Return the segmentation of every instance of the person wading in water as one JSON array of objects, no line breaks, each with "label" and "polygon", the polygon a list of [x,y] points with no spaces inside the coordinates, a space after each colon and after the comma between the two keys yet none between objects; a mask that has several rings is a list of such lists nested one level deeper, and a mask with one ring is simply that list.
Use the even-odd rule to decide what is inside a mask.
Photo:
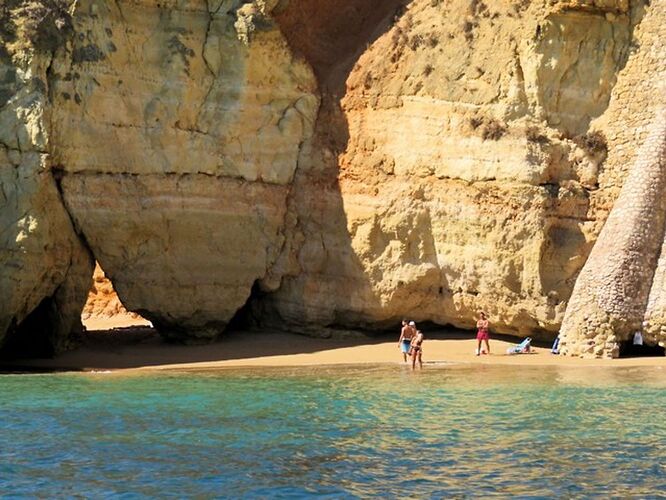
[{"label": "person wading in water", "polygon": [[402,327],[400,337],[398,342],[398,346],[403,354],[403,359],[404,363],[407,363],[407,357],[409,353],[410,349],[411,341],[415,334],[415,324],[412,320],[409,324],[407,320],[402,320]]},{"label": "person wading in water", "polygon": [[418,361],[420,368],[422,368],[422,354],[423,350],[422,345],[424,339],[424,335],[421,331],[417,331],[411,342],[412,369],[415,369],[416,362]]},{"label": "person wading in water", "polygon": [[477,341],[478,343],[476,353],[478,357],[481,353],[481,349],[482,341],[485,341],[486,349],[487,354],[490,355],[489,338],[489,322],[484,312],[481,312],[479,319],[476,324],[477,328]]}]

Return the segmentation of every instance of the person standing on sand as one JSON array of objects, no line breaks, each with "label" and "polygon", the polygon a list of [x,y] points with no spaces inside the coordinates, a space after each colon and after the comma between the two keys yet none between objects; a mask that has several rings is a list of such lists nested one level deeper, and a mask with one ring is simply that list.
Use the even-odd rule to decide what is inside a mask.
[{"label": "person standing on sand", "polygon": [[485,341],[486,348],[488,356],[490,354],[489,339],[489,322],[484,312],[480,312],[480,317],[476,324],[477,328],[477,341],[478,343],[476,353],[477,357],[481,354],[481,349],[482,341]]},{"label": "person standing on sand", "polygon": [[411,341],[414,335],[415,329],[413,328],[414,322],[408,322],[406,319],[402,321],[402,327],[400,337],[398,342],[398,346],[403,354],[403,359],[404,363],[407,363],[407,357],[409,353],[410,349]]},{"label": "person standing on sand", "polygon": [[422,344],[424,339],[424,335],[421,331],[417,331],[411,342],[412,369],[416,369],[415,368],[416,363],[418,359],[419,366],[422,370],[422,351],[423,353]]}]

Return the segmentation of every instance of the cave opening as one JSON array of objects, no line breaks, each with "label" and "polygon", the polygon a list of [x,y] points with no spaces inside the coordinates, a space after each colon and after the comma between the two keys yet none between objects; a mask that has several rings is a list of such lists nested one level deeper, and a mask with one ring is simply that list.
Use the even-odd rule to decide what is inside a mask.
[{"label": "cave opening", "polygon": [[268,293],[262,289],[257,279],[252,286],[249,296],[244,305],[240,307],[226,325],[225,332],[234,332],[243,331],[263,326],[261,319],[268,313],[267,306],[263,299]]},{"label": "cave opening", "polygon": [[91,285],[86,302],[81,313],[81,320],[86,331],[110,330],[137,327],[152,327],[152,323],[136,312],[130,311],[125,307],[117,293],[110,278],[106,274],[100,264],[96,262]]},{"label": "cave opening", "polygon": [[57,307],[54,303],[53,298],[49,297],[42,300],[38,306],[19,324],[13,323],[10,328],[7,336],[0,350],[0,359],[10,359],[36,357],[52,357],[55,351],[52,323],[53,314]]},{"label": "cave opening", "polygon": [[666,350],[664,347],[657,345],[649,345],[645,344],[639,345],[634,345],[632,340],[628,340],[620,344],[620,351],[619,358],[626,358],[649,357],[662,357],[666,355]]}]

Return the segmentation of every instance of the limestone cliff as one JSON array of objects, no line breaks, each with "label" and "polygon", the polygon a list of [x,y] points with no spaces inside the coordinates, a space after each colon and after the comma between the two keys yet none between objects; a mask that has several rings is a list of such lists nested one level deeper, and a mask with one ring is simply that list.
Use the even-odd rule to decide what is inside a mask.
[{"label": "limestone cliff", "polygon": [[50,153],[49,72],[56,51],[72,31],[65,2],[42,3],[13,0],[4,2],[0,9],[0,345],[7,343],[15,352],[28,351],[47,354],[67,347],[67,339],[70,332],[80,329],[80,313],[88,289],[92,262],[90,255],[75,232],[52,173],[53,164]]},{"label": "limestone cliff", "polygon": [[[642,329],[642,319],[647,314],[651,318],[659,318],[663,280],[660,268],[653,286],[652,280],[663,243],[666,218],[666,199],[663,195],[666,184],[666,114],[662,109],[655,117],[651,131],[642,148],[637,151],[637,158],[599,238],[576,284],[562,328],[561,351],[566,354],[593,354],[597,356],[615,357],[619,355],[620,342],[628,339],[633,332]],[[663,340],[649,337],[662,337],[658,330],[659,335],[651,334],[646,340]]]},{"label": "limestone cliff", "polygon": [[72,21],[76,33],[70,51],[54,65],[54,157],[63,170],[62,191],[69,211],[128,308],[142,313],[167,335],[215,337],[247,299],[254,281],[263,277],[283,245],[287,201],[301,143],[310,136],[318,105],[315,77],[305,63],[292,55],[284,38],[270,16],[270,6],[261,3],[192,1],[160,4],[150,1],[91,2],[80,1]]},{"label": "limestone cliff", "polygon": [[[488,311],[494,331],[552,337],[559,329],[577,277],[628,174],[627,166],[648,131],[633,128],[653,118],[653,108],[645,106],[655,89],[637,83],[661,64],[658,30],[665,22],[664,1],[620,0],[251,0],[82,0],[72,3],[34,0],[35,6],[60,5],[30,36],[17,29],[2,38],[1,116],[4,153],[0,158],[4,199],[2,214],[2,301],[0,334],[16,329],[41,301],[73,288],[59,312],[81,310],[80,283],[91,283],[91,254],[100,262],[127,308],[151,320],[165,336],[184,339],[215,337],[241,308],[257,322],[314,332],[324,328],[384,328],[404,316],[469,328],[479,308]],[[16,166],[35,157],[22,183],[44,182],[45,195],[32,195],[18,181]],[[48,49],[15,49],[17,43],[54,32]],[[0,13],[14,20],[31,18],[16,0]],[[17,235],[33,219],[32,240]],[[25,259],[50,255],[36,267]],[[65,338],[68,328],[57,327],[56,338]],[[31,130],[25,139],[16,130]]]},{"label": "limestone cliff", "polygon": [[619,166],[604,173],[608,183],[623,187],[621,193],[577,282],[562,329],[562,351],[568,354],[618,357],[621,342],[629,340],[637,329],[643,329],[646,343],[664,345],[666,326],[664,312],[664,258],[663,254],[665,214],[666,130],[666,50],[665,2],[653,2],[641,24],[636,42],[640,46],[627,65],[626,77],[619,82],[614,92],[615,96],[604,119],[611,138],[609,160],[610,166]]},{"label": "limestone cliff", "polygon": [[[278,291],[258,300],[261,317],[307,325],[390,325],[403,316],[470,327],[479,308],[489,312],[495,330],[552,337],[558,329],[575,281],[618,191],[610,182],[621,163],[608,164],[605,131],[617,126],[593,127],[593,120],[603,118],[634,45],[634,32],[646,11],[642,2],[433,2],[424,0],[402,3],[370,2],[344,13],[354,22],[335,24],[342,2],[292,2],[278,18],[293,47],[309,59],[320,79],[323,103],[311,147],[303,150],[295,191],[298,220],[290,273]],[[319,22],[311,30],[299,30],[315,12]],[[337,47],[335,65],[325,55]],[[357,43],[352,47],[339,44],[350,39]]]}]

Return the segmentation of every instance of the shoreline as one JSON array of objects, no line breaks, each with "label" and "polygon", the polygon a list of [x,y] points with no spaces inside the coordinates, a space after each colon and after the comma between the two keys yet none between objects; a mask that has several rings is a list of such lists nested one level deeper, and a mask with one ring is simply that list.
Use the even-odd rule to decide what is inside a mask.
[{"label": "shoreline", "polygon": [[[111,329],[112,319],[89,322],[80,346],[50,359],[19,359],[0,362],[0,371],[110,371],[134,372],[188,370],[213,370],[233,368],[340,366],[356,366],[386,364],[403,365],[397,342],[398,335],[364,336],[349,338],[318,338],[272,330],[250,330],[229,332],[213,343],[202,345],[184,345],[164,342],[153,327],[124,320]],[[587,359],[552,355],[548,347],[535,347],[532,354],[506,355],[507,348],[518,343],[519,339],[499,335],[491,339],[491,355],[475,356],[476,341],[472,332],[444,328],[426,333],[423,360],[425,369],[432,363],[488,366],[575,367],[666,367],[666,357],[639,357],[615,359]]]}]

